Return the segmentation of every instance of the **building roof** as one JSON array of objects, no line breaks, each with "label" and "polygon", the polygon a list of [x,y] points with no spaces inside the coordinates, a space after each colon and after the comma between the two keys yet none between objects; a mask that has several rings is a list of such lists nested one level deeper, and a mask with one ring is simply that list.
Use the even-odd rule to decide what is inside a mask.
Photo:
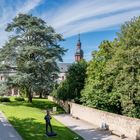
[{"label": "building roof", "polygon": [[66,73],[67,72],[69,67],[70,67],[71,63],[59,63],[57,64],[59,69],[61,73]]}]

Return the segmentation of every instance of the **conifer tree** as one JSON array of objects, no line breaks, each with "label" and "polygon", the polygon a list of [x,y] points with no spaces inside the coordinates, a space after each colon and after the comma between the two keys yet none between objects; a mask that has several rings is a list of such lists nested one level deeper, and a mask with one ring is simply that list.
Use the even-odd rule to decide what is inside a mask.
[{"label": "conifer tree", "polygon": [[25,88],[27,93],[29,102],[32,102],[32,93],[35,92],[40,92],[41,95],[46,89],[50,89],[57,76],[57,73],[58,69],[56,61],[62,61],[62,54],[63,56],[66,50],[59,45],[58,42],[63,40],[62,36],[61,35],[56,33],[52,27],[47,25],[46,22],[39,18],[35,17],[31,15],[21,14],[19,14],[19,15],[15,17],[11,23],[7,25],[6,31],[13,33],[9,38],[7,42],[0,51],[0,61],[5,63],[1,63],[1,67],[4,69],[5,68],[11,70],[14,68],[16,71],[16,75],[11,77],[7,78],[9,84],[14,86],[17,87]]}]

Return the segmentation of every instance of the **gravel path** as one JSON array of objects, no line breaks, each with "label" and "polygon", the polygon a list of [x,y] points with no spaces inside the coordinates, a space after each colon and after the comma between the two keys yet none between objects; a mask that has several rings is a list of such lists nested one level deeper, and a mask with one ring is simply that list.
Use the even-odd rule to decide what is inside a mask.
[{"label": "gravel path", "polygon": [[[123,139],[121,139],[118,137],[114,135],[111,135],[107,132],[99,130],[97,127],[82,120],[76,119],[69,115],[65,114],[60,114],[58,115],[54,115],[53,117],[57,120],[62,123],[69,128],[81,136],[86,140],[121,140]],[[128,140],[129,139],[124,139],[124,140]]]},{"label": "gravel path", "polygon": [[17,132],[8,121],[4,114],[1,112],[0,113],[0,140],[22,140],[21,136],[17,133]]}]

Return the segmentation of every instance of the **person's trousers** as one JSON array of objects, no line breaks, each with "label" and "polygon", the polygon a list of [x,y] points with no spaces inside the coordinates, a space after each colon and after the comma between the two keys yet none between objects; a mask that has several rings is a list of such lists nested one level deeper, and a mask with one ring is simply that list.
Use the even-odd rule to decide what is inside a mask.
[{"label": "person's trousers", "polygon": [[52,128],[51,123],[46,123],[46,133],[48,133],[48,127],[49,127],[51,132],[52,132]]}]

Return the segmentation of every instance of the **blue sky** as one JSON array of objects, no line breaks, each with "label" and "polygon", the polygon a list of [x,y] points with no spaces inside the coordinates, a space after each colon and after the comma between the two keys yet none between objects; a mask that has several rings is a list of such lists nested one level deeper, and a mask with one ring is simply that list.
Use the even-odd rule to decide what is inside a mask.
[{"label": "blue sky", "polygon": [[69,50],[63,58],[65,62],[74,62],[74,54],[76,49],[76,45],[78,37],[77,34],[81,33],[82,48],[85,54],[84,56],[86,60],[91,60],[91,51],[98,49],[99,44],[104,40],[113,40],[116,36],[116,32],[120,31],[120,27],[124,22],[129,20],[135,16],[140,16],[140,0],[0,0],[0,46],[2,46],[7,39],[9,34],[4,31],[4,29],[9,22],[19,13],[28,13],[41,18],[45,20],[49,25],[53,26],[58,33],[61,33],[66,40],[60,44],[65,48]]}]

